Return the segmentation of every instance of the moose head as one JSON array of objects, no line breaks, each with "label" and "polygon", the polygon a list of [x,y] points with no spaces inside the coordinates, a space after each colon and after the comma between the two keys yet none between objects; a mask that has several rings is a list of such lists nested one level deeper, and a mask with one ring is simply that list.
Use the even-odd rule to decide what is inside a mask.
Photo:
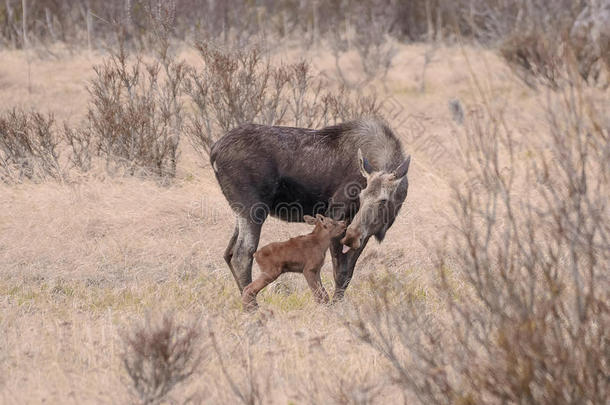
[{"label": "moose head", "polygon": [[394,171],[375,171],[359,149],[358,154],[358,162],[361,174],[366,180],[366,187],[361,190],[359,197],[360,207],[340,242],[344,245],[342,253],[346,253],[351,249],[358,249],[366,239],[374,235],[380,242],[384,237],[386,232],[392,223],[406,197],[408,185],[407,174],[410,162],[410,154]]}]

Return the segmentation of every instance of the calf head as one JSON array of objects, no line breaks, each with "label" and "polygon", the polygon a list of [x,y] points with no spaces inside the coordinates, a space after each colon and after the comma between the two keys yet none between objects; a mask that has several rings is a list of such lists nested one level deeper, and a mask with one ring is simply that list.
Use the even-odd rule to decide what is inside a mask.
[{"label": "calf head", "polygon": [[332,238],[342,235],[346,228],[346,223],[344,220],[338,221],[320,214],[317,214],[315,218],[308,215],[303,216],[305,222],[310,225],[315,225],[317,229],[324,232],[328,232],[329,236]]},{"label": "calf head", "polygon": [[392,172],[380,171],[374,171],[363,156],[359,148],[358,153],[358,162],[361,174],[366,178],[366,187],[362,189],[359,195],[360,207],[346,231],[345,237],[340,242],[344,245],[342,253],[347,253],[350,248],[358,249],[366,239],[373,235],[381,242],[387,230],[393,222],[398,210],[404,201],[408,187],[407,174],[410,162],[410,155]]}]

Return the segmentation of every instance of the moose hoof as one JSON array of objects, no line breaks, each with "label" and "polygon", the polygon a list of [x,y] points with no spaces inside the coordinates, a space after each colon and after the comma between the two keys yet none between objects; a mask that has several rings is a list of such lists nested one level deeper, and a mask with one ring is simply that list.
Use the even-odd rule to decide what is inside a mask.
[{"label": "moose hoof", "polygon": [[330,305],[336,304],[342,302],[344,299],[344,295],[342,292],[340,293],[335,292],[333,295],[331,302],[330,300]]}]

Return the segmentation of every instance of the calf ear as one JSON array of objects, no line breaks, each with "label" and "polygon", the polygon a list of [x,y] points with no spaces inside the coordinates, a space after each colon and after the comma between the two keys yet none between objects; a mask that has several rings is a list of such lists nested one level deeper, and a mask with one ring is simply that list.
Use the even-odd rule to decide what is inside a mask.
[{"label": "calf ear", "polygon": [[316,214],[316,220],[322,222],[324,222],[326,219],[323,215],[319,214]]},{"label": "calf ear", "polygon": [[305,223],[309,224],[310,225],[315,225],[317,221],[316,219],[311,216],[307,215],[304,215],[303,218]]},{"label": "calf ear", "polygon": [[361,173],[363,177],[368,178],[372,171],[373,171],[368,161],[363,155],[361,149],[358,149],[358,154],[359,168]]},{"label": "calf ear", "polygon": [[411,158],[410,154],[405,160],[405,161],[400,164],[394,171],[393,174],[396,179],[400,179],[406,175],[408,171],[410,163]]}]

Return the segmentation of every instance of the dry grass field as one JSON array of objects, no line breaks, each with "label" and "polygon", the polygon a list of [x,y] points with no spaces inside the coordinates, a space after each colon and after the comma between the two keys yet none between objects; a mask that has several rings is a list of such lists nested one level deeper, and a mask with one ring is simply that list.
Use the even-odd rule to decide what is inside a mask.
[{"label": "dry grass field", "polygon": [[[371,308],[380,286],[398,280],[401,287],[390,299],[417,310],[423,316],[443,323],[450,315],[437,288],[439,277],[436,254],[455,219],[452,186],[473,187],[469,174],[460,163],[464,153],[460,140],[463,127],[454,120],[449,103],[458,99],[468,115],[477,113],[484,93],[504,114],[504,120],[519,144],[512,164],[525,166],[544,128],[547,92],[532,90],[519,81],[495,52],[472,46],[439,47],[421,76],[429,45],[400,45],[387,77],[370,83],[385,101],[383,109],[408,154],[412,154],[409,194],[400,215],[381,245],[371,240],[359,262],[343,303],[328,307],[316,305],[301,275],[283,275],[277,284],[264,290],[259,298],[261,309],[255,314],[243,314],[237,288],[222,257],[235,220],[207,163],[183,141],[176,177],[170,186],[145,178],[112,176],[97,171],[67,182],[0,184],[0,402],[5,404],[48,403],[130,403],[134,398],[124,365],[125,335],[141,322],[159,323],[162,315],[171,312],[176,322],[197,323],[201,336],[197,344],[203,358],[193,375],[170,392],[168,403],[268,403],[289,404],[413,402],[417,396],[402,387],[388,358],[355,335],[352,326]],[[89,99],[86,86],[93,75],[92,66],[105,58],[103,52],[69,52],[58,47],[52,55],[31,50],[3,50],[0,54],[0,111],[18,107],[53,113],[57,121],[79,122],[84,117]],[[318,71],[333,75],[334,60],[328,50],[287,47],[274,50],[273,60],[292,61],[306,57]],[[307,225],[268,220],[262,230],[261,245],[308,232]],[[449,262],[444,264],[458,298],[472,295]],[[322,272],[326,290],[334,290],[329,256]],[[178,56],[196,65],[196,53],[185,45]],[[347,55],[342,64],[355,67],[355,55]],[[355,79],[362,74],[356,67],[345,70]],[[454,403],[471,403],[466,396],[452,399]],[[607,101],[607,90],[595,96]]]}]

